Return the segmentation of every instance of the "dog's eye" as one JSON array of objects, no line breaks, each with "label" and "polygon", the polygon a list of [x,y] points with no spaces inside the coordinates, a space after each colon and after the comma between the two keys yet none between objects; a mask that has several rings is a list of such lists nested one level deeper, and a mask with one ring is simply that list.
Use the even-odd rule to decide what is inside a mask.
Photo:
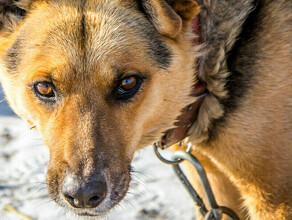
[{"label": "dog's eye", "polygon": [[130,76],[122,79],[119,83],[119,85],[116,98],[119,100],[127,100],[133,97],[138,91],[141,85],[142,81],[142,79],[138,76]]},{"label": "dog's eye", "polygon": [[35,89],[35,90],[37,93],[39,95],[43,97],[50,98],[55,96],[55,95],[52,84],[47,82],[41,82],[34,85]]},{"label": "dog's eye", "polygon": [[125,78],[121,81],[120,86],[120,88],[125,91],[128,91],[134,88],[137,82],[137,81],[136,77],[132,76],[130,77]]}]

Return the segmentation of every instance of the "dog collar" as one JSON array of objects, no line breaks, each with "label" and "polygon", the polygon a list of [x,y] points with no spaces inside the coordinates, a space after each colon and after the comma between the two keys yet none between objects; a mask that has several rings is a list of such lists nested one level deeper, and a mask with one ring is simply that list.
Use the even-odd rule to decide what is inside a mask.
[{"label": "dog collar", "polygon": [[157,144],[160,148],[165,149],[169,147],[174,144],[179,142],[186,138],[188,135],[189,130],[193,124],[196,120],[199,112],[200,107],[205,97],[208,93],[206,89],[206,83],[200,82],[194,86],[192,96],[196,97],[196,101],[184,108],[181,113],[177,118],[177,120],[174,124],[176,127],[172,129],[167,130],[162,138]]},{"label": "dog collar", "polygon": [[[206,83],[199,81],[195,86],[194,84],[193,90],[191,96],[196,97],[196,101],[184,108],[174,124],[176,127],[172,129],[167,130],[164,135],[160,141],[156,143],[160,148],[164,149],[171,146],[172,145],[181,141],[187,137],[190,128],[196,120],[199,112],[200,107],[204,99],[204,98],[208,93],[206,87]],[[199,18],[197,15],[192,21],[192,30],[197,36],[199,33]],[[192,41],[194,45],[198,45],[200,39],[196,38],[195,37]]]}]

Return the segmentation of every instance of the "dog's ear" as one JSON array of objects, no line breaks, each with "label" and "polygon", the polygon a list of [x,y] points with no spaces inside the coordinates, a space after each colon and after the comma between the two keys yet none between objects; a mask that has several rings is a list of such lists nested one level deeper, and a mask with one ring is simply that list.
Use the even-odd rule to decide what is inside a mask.
[{"label": "dog's ear", "polygon": [[185,23],[190,21],[195,15],[199,13],[199,6],[195,0],[142,0],[141,3],[142,7],[146,14],[153,24],[159,33],[165,36],[172,38],[176,37],[180,32],[182,28]]},{"label": "dog's ear", "polygon": [[25,16],[28,8],[32,0],[0,0],[0,35],[3,35],[4,33],[8,34],[12,32],[15,28],[20,20],[22,20]]}]

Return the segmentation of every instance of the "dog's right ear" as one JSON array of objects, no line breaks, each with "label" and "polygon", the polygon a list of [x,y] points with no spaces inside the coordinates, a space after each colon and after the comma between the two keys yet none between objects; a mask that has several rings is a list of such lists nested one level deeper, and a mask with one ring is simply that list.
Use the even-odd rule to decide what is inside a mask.
[{"label": "dog's right ear", "polygon": [[20,20],[22,20],[25,16],[28,8],[32,0],[0,0],[0,35],[6,35],[12,32],[18,24]]},{"label": "dog's right ear", "polygon": [[195,15],[199,13],[199,6],[195,0],[141,0],[141,4],[144,11],[155,27],[159,33],[165,36],[172,38],[176,37],[182,29],[183,25],[191,20]]}]

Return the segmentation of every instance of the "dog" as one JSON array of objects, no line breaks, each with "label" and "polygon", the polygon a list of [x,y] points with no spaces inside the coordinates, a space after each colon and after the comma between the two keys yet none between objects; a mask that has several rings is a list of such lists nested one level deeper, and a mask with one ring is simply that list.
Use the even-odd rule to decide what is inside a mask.
[{"label": "dog", "polygon": [[[182,109],[199,99],[191,95],[201,81],[205,83],[207,94],[197,107],[195,120],[188,126],[187,137],[193,147],[191,152],[199,158],[205,168],[218,204],[232,208],[242,219],[269,220],[292,219],[292,54],[292,3],[288,0],[197,0],[96,0],[0,0],[0,78],[7,100],[14,111],[40,133],[50,152],[47,176],[47,185],[51,198],[69,211],[81,216],[102,217],[121,201],[127,192],[131,178],[131,161],[136,151],[161,139],[169,129],[175,129]],[[196,188],[198,179],[192,167],[187,164],[190,181]],[[194,20],[199,21],[196,26]]]}]

